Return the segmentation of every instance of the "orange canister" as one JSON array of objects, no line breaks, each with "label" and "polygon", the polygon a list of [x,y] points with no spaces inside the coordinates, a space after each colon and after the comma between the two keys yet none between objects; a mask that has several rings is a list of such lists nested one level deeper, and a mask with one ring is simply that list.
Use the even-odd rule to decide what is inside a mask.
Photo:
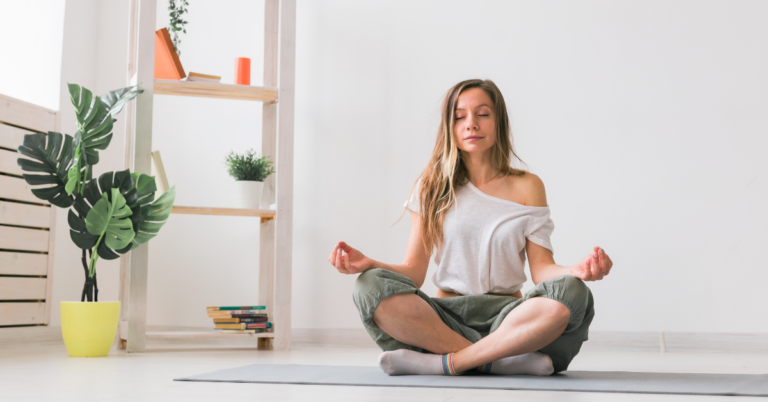
[{"label": "orange canister", "polygon": [[235,84],[242,85],[250,85],[250,71],[251,71],[249,58],[240,57],[236,59]]}]

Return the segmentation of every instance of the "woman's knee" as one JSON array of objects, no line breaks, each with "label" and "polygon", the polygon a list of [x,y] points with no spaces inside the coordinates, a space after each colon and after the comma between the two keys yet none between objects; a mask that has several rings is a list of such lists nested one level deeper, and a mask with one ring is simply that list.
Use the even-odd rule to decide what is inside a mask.
[{"label": "woman's knee", "polygon": [[374,312],[382,301],[388,297],[404,293],[415,293],[418,289],[410,279],[400,274],[390,271],[378,268],[374,268],[365,271],[359,275],[354,284],[353,299],[364,321],[368,319],[372,319]]},{"label": "woman's knee", "polygon": [[593,305],[591,291],[582,280],[571,275],[565,275],[554,279],[548,292],[552,298],[561,302],[567,307],[571,315],[570,321],[568,325],[569,329],[573,327],[580,326],[584,321],[586,317],[593,313]]}]

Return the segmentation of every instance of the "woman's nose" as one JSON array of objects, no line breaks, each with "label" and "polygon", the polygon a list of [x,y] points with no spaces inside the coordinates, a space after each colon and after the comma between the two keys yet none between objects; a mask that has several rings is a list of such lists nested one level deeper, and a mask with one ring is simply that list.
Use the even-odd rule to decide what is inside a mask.
[{"label": "woman's nose", "polygon": [[465,119],[466,128],[468,131],[473,129],[477,129],[476,121],[472,115],[468,115]]}]

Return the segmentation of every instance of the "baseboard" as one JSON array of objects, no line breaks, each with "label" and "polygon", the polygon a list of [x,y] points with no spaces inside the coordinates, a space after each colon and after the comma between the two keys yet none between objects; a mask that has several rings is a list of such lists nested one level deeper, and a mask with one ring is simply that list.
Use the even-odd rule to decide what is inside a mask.
[{"label": "baseboard", "polygon": [[[701,353],[768,353],[768,333],[712,333],[664,332],[665,352],[674,353],[696,352]],[[637,352],[662,352],[659,332],[638,332],[590,331],[588,341],[583,344],[582,351],[608,352],[612,351]],[[292,333],[292,343],[298,345],[342,347],[378,348],[364,329],[304,328],[293,328]],[[0,327],[0,348],[59,343],[62,342],[61,328],[57,326],[16,326],[14,327]],[[197,328],[158,326],[147,326],[150,331],[193,329]],[[231,339],[208,339],[203,343],[231,343]],[[182,340],[154,340],[151,342],[183,342]]]}]

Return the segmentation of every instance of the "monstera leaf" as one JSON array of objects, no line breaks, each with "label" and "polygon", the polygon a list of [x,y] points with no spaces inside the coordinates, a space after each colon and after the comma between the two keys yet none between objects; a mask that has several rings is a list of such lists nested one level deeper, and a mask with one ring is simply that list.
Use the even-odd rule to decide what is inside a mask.
[{"label": "monstera leaf", "polygon": [[117,251],[123,253],[133,249],[155,237],[167,220],[172,208],[176,193],[174,186],[161,195],[157,200],[153,200],[156,189],[155,178],[144,174],[136,173],[131,174],[135,186],[137,201],[130,206],[133,211],[132,220],[136,234],[129,248]]},{"label": "monstera leaf", "polygon": [[174,185],[165,192],[156,200],[149,205],[141,208],[141,214],[143,218],[138,227],[136,235],[132,241],[131,249],[134,249],[156,236],[160,229],[166,222],[171,212],[176,193]]},{"label": "monstera leaf", "polygon": [[115,116],[120,112],[125,104],[144,91],[143,89],[139,90],[137,85],[131,87],[127,87],[112,91],[100,97],[100,98],[105,105],[110,115]]},{"label": "monstera leaf", "polygon": [[49,132],[47,136],[43,133],[28,134],[24,136],[23,143],[18,149],[18,153],[33,159],[19,158],[16,163],[23,170],[29,172],[40,172],[45,174],[23,174],[22,176],[27,183],[34,186],[41,185],[53,185],[44,187],[32,189],[32,193],[37,197],[61,208],[68,208],[73,204],[74,198],[65,188],[68,183],[68,177],[67,170],[73,159],[73,138],[68,135],[63,135],[57,132]]},{"label": "monstera leaf", "polygon": [[[96,180],[91,180],[85,185],[82,195],[78,193],[75,198],[74,205],[77,215],[70,209],[68,217],[71,238],[80,249],[88,249],[96,247],[99,257],[109,260],[115,259],[128,250],[115,252],[115,248],[109,245],[118,245],[120,250],[124,249],[131,244],[119,244],[114,241],[98,243],[99,237],[95,235],[87,228],[93,208],[106,196],[110,205],[117,205],[124,203],[126,208],[130,213],[125,218],[132,218],[133,212],[129,205],[137,203],[137,195],[129,169],[118,172],[108,172],[103,174]],[[117,192],[124,201],[115,202],[113,190],[117,190]],[[131,219],[123,219],[130,227],[131,231],[135,233]]]},{"label": "monstera leaf", "polygon": [[91,91],[76,84],[68,84],[72,104],[75,108],[78,131],[75,135],[74,146],[73,165],[68,175],[70,183],[66,188],[68,194],[74,192],[78,185],[82,185],[85,180],[79,169],[85,168],[87,172],[90,167],[97,164],[99,160],[98,150],[106,150],[112,138],[111,132],[114,121],[105,104],[99,97],[94,97]]}]

